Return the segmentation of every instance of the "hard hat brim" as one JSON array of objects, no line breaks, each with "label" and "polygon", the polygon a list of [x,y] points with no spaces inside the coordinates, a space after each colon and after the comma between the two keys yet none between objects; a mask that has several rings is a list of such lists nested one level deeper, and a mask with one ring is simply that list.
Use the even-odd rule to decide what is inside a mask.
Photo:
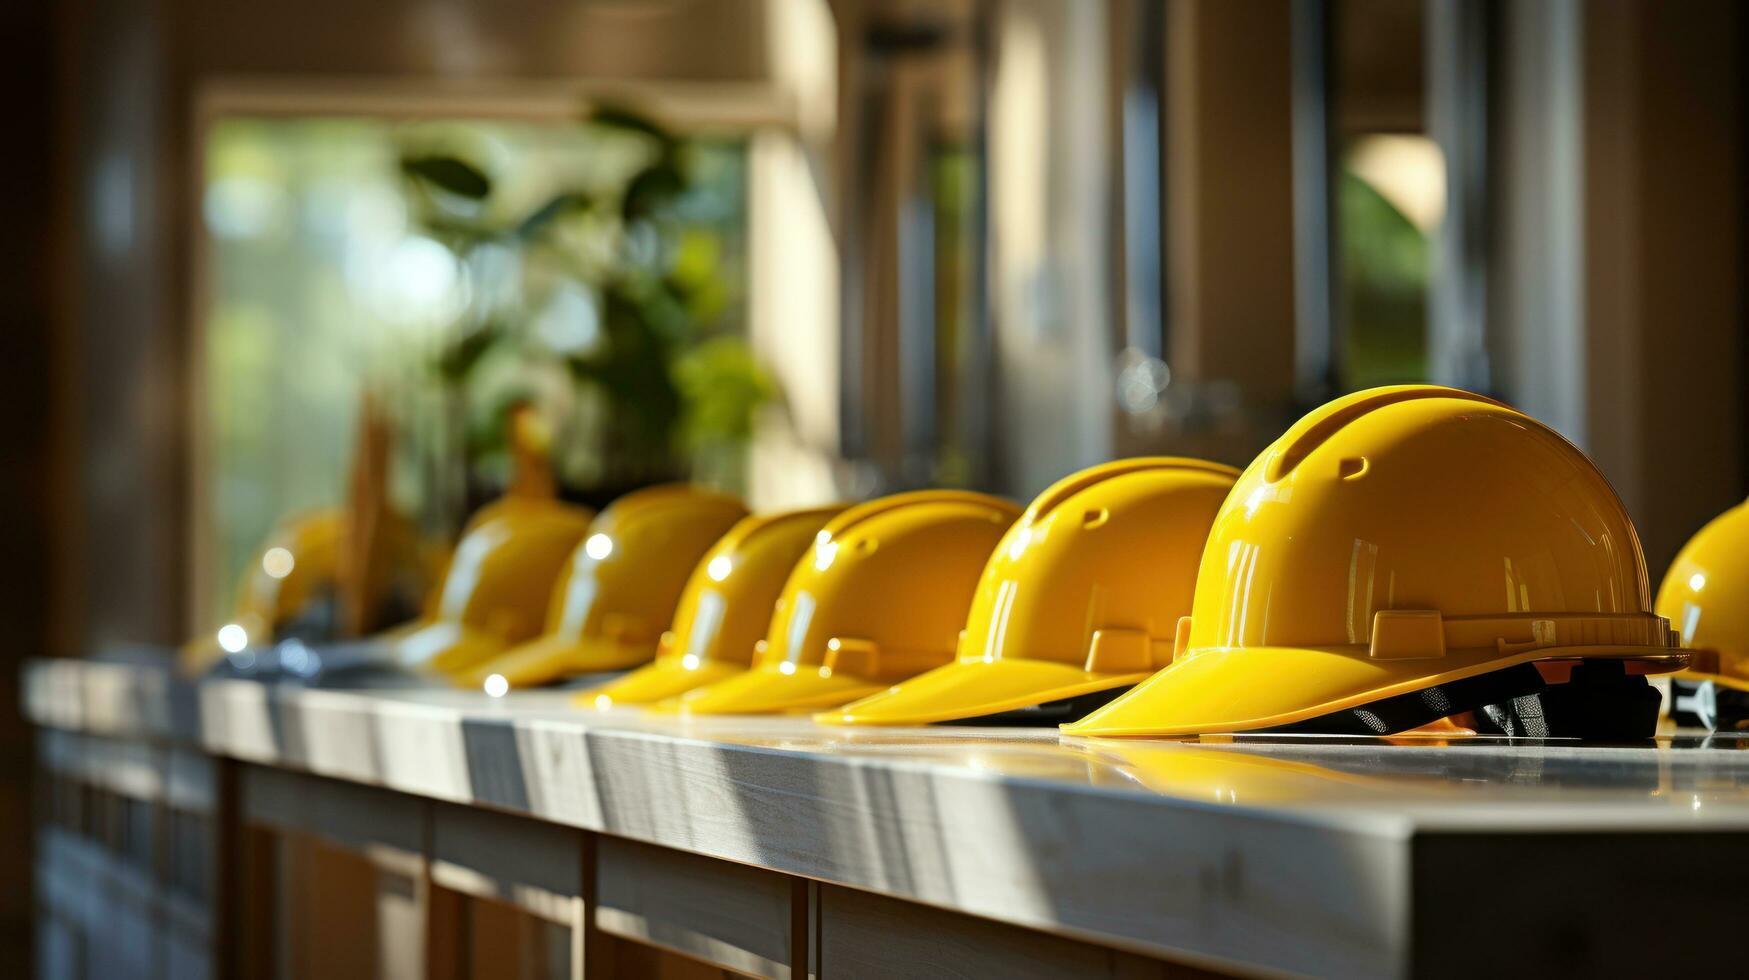
[{"label": "hard hat brim", "polygon": [[507,650],[476,665],[457,678],[464,686],[477,687],[492,675],[502,676],[512,688],[535,687],[553,683],[567,677],[628,669],[648,662],[654,653],[654,644],[626,645],[593,638],[577,638],[548,634]]},{"label": "hard hat brim", "polygon": [[714,684],[691,691],[667,703],[665,709],[684,715],[729,714],[776,714],[819,710],[844,704],[880,690],[879,683],[819,666],[805,665],[797,667],[794,673],[784,673],[774,664],[747,671]]},{"label": "hard hat brim", "polygon": [[814,715],[816,722],[845,725],[908,725],[969,719],[1091,693],[1132,685],[1146,679],[1147,673],[1117,674],[1093,673],[1068,664],[1034,659],[1000,658],[988,660],[958,660],[903,681],[897,685],[834,710]]},{"label": "hard hat brim", "polygon": [[458,622],[448,621],[429,623],[395,637],[391,646],[394,658],[405,668],[449,675],[454,675],[501,652],[506,644],[492,634],[470,628]]},{"label": "hard hat brim", "polygon": [[1111,703],[1062,728],[1067,735],[1130,736],[1199,735],[1265,729],[1303,721],[1386,698],[1526,663],[1581,658],[1643,661],[1671,672],[1686,663],[1687,653],[1664,647],[1544,647],[1503,658],[1493,649],[1453,650],[1436,661],[1368,658],[1365,647],[1246,647],[1201,651],[1174,663]]},{"label": "hard hat brim", "polygon": [[707,659],[697,659],[694,666],[687,666],[682,657],[665,657],[606,684],[579,692],[575,700],[582,706],[604,708],[616,705],[639,705],[650,704],[719,682],[744,672],[748,669],[742,665]]}]

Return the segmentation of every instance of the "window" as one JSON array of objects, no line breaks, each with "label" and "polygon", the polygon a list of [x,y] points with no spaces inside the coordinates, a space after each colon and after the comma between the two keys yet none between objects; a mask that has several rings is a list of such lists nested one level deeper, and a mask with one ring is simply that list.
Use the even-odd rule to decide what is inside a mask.
[{"label": "window", "polygon": [[376,118],[221,118],[207,129],[204,194],[205,260],[201,282],[204,408],[196,482],[202,501],[205,611],[217,618],[269,530],[290,514],[343,503],[365,393],[392,422],[388,491],[392,506],[430,532],[449,534],[467,512],[499,491],[508,473],[507,417],[515,405],[532,404],[553,433],[553,467],[562,494],[596,503],[638,484],[688,475],[735,487],[752,410],[774,393],[745,344],[747,152],[742,139],[675,136],[636,114],[601,109],[578,122],[400,121]]}]

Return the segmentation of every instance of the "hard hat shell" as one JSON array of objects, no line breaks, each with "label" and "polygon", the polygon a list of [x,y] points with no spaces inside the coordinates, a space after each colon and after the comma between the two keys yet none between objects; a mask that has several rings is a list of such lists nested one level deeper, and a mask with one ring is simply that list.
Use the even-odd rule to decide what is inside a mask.
[{"label": "hard hat shell", "polygon": [[954,661],[839,709],[815,716],[818,721],[845,724],[915,724],[971,718],[1132,685],[1169,663],[1178,619],[1189,614],[1198,567],[1210,526],[1240,471],[1221,464],[1183,458],[1153,457],[1108,462],[1067,476],[1043,492],[1008,531],[983,570]]},{"label": "hard hat shell", "polygon": [[669,623],[686,582],[697,562],[748,511],[738,498],[688,484],[668,484],[636,490],[617,499],[594,520],[584,541],[574,549],[554,589],[544,635],[473,666],[457,680],[474,687],[496,673],[513,687],[542,685],[568,675],[626,669],[649,661],[656,654],[659,638]]},{"label": "hard hat shell", "polygon": [[662,635],[655,660],[627,675],[578,695],[579,703],[603,708],[618,704],[648,704],[746,672],[769,627],[773,610],[790,571],[809,549],[826,522],[845,508],[840,505],[746,517],[734,525],[698,562],[687,581],[670,629]]},{"label": "hard hat shell", "polygon": [[441,585],[434,615],[423,626],[391,633],[385,639],[402,666],[454,674],[539,633],[553,588],[567,558],[586,534],[592,514],[589,509],[538,497],[502,501],[485,519],[474,522],[458,544]]},{"label": "hard hat shell", "polygon": [[[347,516],[342,508],[320,510],[281,525],[263,546],[259,558],[250,566],[242,608],[275,626],[293,617],[305,606],[333,588],[337,578],[341,546],[347,530]],[[282,551],[289,563],[276,568],[273,556]]]},{"label": "hard hat shell", "polygon": [[[326,508],[307,512],[282,520],[271,532],[243,576],[236,608],[226,626],[239,626],[249,645],[273,643],[287,622],[309,614],[314,605],[335,600],[341,549],[347,526],[346,512],[340,508]],[[182,665],[191,672],[201,671],[224,655],[215,630],[188,643],[181,653]]]},{"label": "hard hat shell", "polygon": [[689,714],[773,713],[828,708],[874,692],[902,679],[950,661],[982,568],[1006,529],[1019,515],[1019,507],[999,498],[967,491],[925,490],[892,495],[852,507],[828,522],[789,576],[775,610],[764,650],[749,671],[685,694],[660,706]]},{"label": "hard hat shell", "polygon": [[1216,519],[1201,564],[1192,613],[1171,666],[1064,731],[1100,735],[1192,734],[1252,730],[1291,724],[1519,665],[1584,659],[1634,661],[1642,673],[1676,669],[1686,661],[1664,619],[1651,613],[1647,577],[1638,537],[1618,497],[1588,458],[1551,429],[1500,403],[1463,391],[1430,385],[1372,389],[1335,400],[1297,422],[1244,472]]},{"label": "hard hat shell", "polygon": [[1676,677],[1696,681],[1709,681],[1739,691],[1749,691],[1749,501],[1731,508],[1708,523],[1681,549],[1665,576],[1657,595],[1656,612],[1668,619],[1681,638],[1682,646],[1694,649],[1693,663]]}]

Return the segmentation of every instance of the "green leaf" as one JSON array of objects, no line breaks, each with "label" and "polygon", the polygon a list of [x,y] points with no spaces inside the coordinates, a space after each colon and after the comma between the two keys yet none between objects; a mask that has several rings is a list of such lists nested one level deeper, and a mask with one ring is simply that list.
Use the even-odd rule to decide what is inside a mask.
[{"label": "green leaf", "polygon": [[602,104],[589,109],[584,116],[585,122],[639,134],[655,139],[665,147],[672,145],[675,140],[671,133],[651,118],[627,106],[622,105]]},{"label": "green leaf", "polygon": [[622,206],[624,218],[628,223],[654,216],[667,209],[686,188],[684,178],[670,160],[666,159],[638,173],[625,188]]},{"label": "green leaf", "polygon": [[462,336],[443,350],[439,358],[438,367],[443,377],[452,381],[464,380],[481,358],[505,334],[501,327],[489,324]]},{"label": "green leaf", "polygon": [[680,231],[674,249],[669,277],[683,289],[694,290],[705,288],[716,282],[722,262],[723,246],[720,234],[708,227],[690,227]]},{"label": "green leaf", "polygon": [[402,158],[401,168],[407,176],[427,183],[449,194],[473,200],[482,200],[491,193],[491,182],[484,172],[471,164],[456,157],[432,155]]},{"label": "green leaf", "polygon": [[751,438],[755,414],[760,407],[776,399],[779,394],[776,382],[758,361],[744,340],[734,337],[720,337],[695,346],[679,357],[673,365],[673,377],[684,407],[681,436],[685,443],[694,447],[716,443],[742,444]]},{"label": "green leaf", "polygon": [[535,237],[554,221],[565,214],[588,211],[595,202],[586,192],[574,191],[559,194],[524,219],[517,229],[516,236],[525,241]]},{"label": "green leaf", "polygon": [[565,358],[564,362],[575,380],[586,383],[597,384],[604,384],[611,372],[612,365],[607,356],[600,354],[572,355]]}]

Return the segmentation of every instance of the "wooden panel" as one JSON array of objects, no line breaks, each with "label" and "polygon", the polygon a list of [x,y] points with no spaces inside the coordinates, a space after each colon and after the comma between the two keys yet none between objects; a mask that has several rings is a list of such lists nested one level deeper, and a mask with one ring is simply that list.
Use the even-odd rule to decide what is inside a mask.
[{"label": "wooden panel", "polygon": [[164,823],[162,832],[164,873],[167,889],[189,927],[208,933],[212,928],[212,899],[215,893],[220,841],[217,826],[219,799],[219,764],[209,757],[173,747],[168,754]]},{"label": "wooden panel", "polygon": [[593,955],[597,955],[606,972],[590,975],[617,978],[637,977],[643,980],[730,980],[747,975],[682,955],[672,950],[610,935],[602,935]]},{"label": "wooden panel", "polygon": [[466,934],[468,897],[446,888],[432,886],[428,888],[425,909],[427,980],[460,980],[464,975],[468,946]]},{"label": "wooden panel", "polygon": [[[1410,977],[1469,979],[1489,975],[1549,977],[1689,977],[1743,975],[1743,966],[1736,938],[1749,906],[1742,887],[1742,869],[1749,866],[1749,839],[1740,833],[1712,833],[1647,841],[1616,833],[1483,835],[1433,832],[1416,836]],[[1649,930],[1647,915],[1660,896],[1680,903],[1669,911],[1680,919],[1680,929],[1665,933]]]},{"label": "wooden panel", "polygon": [[829,885],[820,889],[819,964],[821,977],[904,978],[920,963],[928,963],[934,976],[975,979],[998,976],[1020,980],[1030,977],[1111,976],[1109,952],[1070,941]]},{"label": "wooden panel", "polygon": [[235,883],[231,898],[221,925],[235,927],[234,932],[221,932],[224,941],[229,943],[223,959],[233,977],[272,977],[276,923],[281,913],[275,874],[277,859],[274,834],[264,829],[238,828],[235,867],[227,870],[226,877]]},{"label": "wooden panel", "polygon": [[369,855],[373,863],[411,875],[422,875],[427,802],[392,792],[248,765],[242,771],[241,808],[244,821],[278,830],[314,835],[346,849]]},{"label": "wooden panel", "polygon": [[101,787],[112,793],[143,801],[156,801],[163,796],[168,764],[164,750],[149,744],[106,737],[86,737],[79,742],[78,757],[83,779],[91,785]]},{"label": "wooden panel", "polygon": [[376,864],[370,858],[315,837],[297,833],[275,834],[258,828],[248,831],[252,882],[236,966],[237,975],[291,978],[372,977],[388,980],[412,980],[425,975],[425,914],[420,880]]},{"label": "wooden panel", "polygon": [[82,721],[85,731],[120,737],[147,735],[174,731],[172,688],[180,683],[168,670],[142,670],[132,663],[86,662],[79,672],[83,701]]},{"label": "wooden panel", "polygon": [[583,833],[574,829],[488,811],[438,803],[432,813],[431,877],[437,885],[469,895],[501,901],[569,927],[577,921],[582,894]]},{"label": "wooden panel", "polygon": [[1106,977],[1115,980],[1191,980],[1219,975],[985,920],[834,886],[819,886],[818,971],[821,978],[904,978],[916,975],[924,963],[930,976],[974,980],[992,977],[1019,980],[1027,978]]},{"label": "wooden panel", "polygon": [[1583,362],[1561,368],[1581,371],[1587,411],[1581,441],[1617,489],[1635,522],[1652,580],[1657,582],[1684,541],[1706,521],[1743,498],[1744,486],[1744,379],[1745,145],[1742,39],[1744,6],[1732,0],[1694,0],[1678,4],[1602,0],[1581,4],[1582,172],[1566,179],[1582,188]]},{"label": "wooden panel", "polygon": [[374,920],[377,937],[377,960],[374,976],[383,980],[418,980],[426,975],[427,945],[424,908],[429,890],[423,873],[409,875],[396,870],[378,867],[374,877]]},{"label": "wooden panel", "polygon": [[[1245,5],[1209,0],[1184,0],[1167,5],[1167,184],[1168,324],[1173,384],[1234,381],[1249,404],[1267,412],[1290,404],[1295,380],[1295,283],[1291,21],[1289,4]],[[1276,432],[1272,422],[1259,421],[1241,435],[1222,429],[1201,436],[1181,431],[1172,451],[1206,456],[1241,465]]]},{"label": "wooden panel", "polygon": [[36,732],[36,764],[39,770],[70,778],[78,777],[78,752],[84,737],[74,732],[51,728],[39,728]]},{"label": "wooden panel", "polygon": [[659,946],[720,966],[753,975],[786,978],[791,977],[792,937],[792,882],[785,876],[745,866],[610,837],[597,840],[595,926],[606,933]]},{"label": "wooden panel", "polygon": [[60,828],[44,827],[38,829],[35,895],[40,910],[65,924],[82,948],[93,943],[89,953],[111,967],[152,956],[140,929],[152,899],[152,882],[137,866],[117,859],[115,854],[99,843]]},{"label": "wooden panel", "polygon": [[432,811],[430,911],[427,918],[432,977],[515,977],[524,980],[582,975],[584,833],[573,829],[489,811],[437,804]]},{"label": "wooden panel", "polygon": [[378,950],[374,904],[377,869],[364,859],[315,838],[288,833],[277,840],[276,883],[278,918],[275,924],[276,975],[283,978],[337,978],[373,976]]},{"label": "wooden panel", "polygon": [[36,966],[35,976],[43,980],[56,980],[87,975],[81,966],[78,934],[73,925],[48,911],[38,908],[36,915],[36,947],[34,951]]},{"label": "wooden panel", "polygon": [[167,929],[165,940],[163,976],[175,980],[205,980],[219,975],[215,969],[215,963],[211,956],[210,937],[206,930],[193,931],[177,928]]},{"label": "wooden panel", "polygon": [[411,978],[425,974],[425,855],[429,802],[386,791],[254,766],[240,769],[238,809],[243,823],[244,901],[260,907],[245,913],[245,930],[233,959],[247,975],[312,976]]},{"label": "wooden panel", "polygon": [[507,904],[489,900],[466,899],[465,976],[485,980],[564,980],[574,975],[569,932],[562,926]]},{"label": "wooden panel", "polygon": [[24,716],[42,728],[75,731],[84,728],[81,660],[33,660],[25,668],[21,694]]}]

